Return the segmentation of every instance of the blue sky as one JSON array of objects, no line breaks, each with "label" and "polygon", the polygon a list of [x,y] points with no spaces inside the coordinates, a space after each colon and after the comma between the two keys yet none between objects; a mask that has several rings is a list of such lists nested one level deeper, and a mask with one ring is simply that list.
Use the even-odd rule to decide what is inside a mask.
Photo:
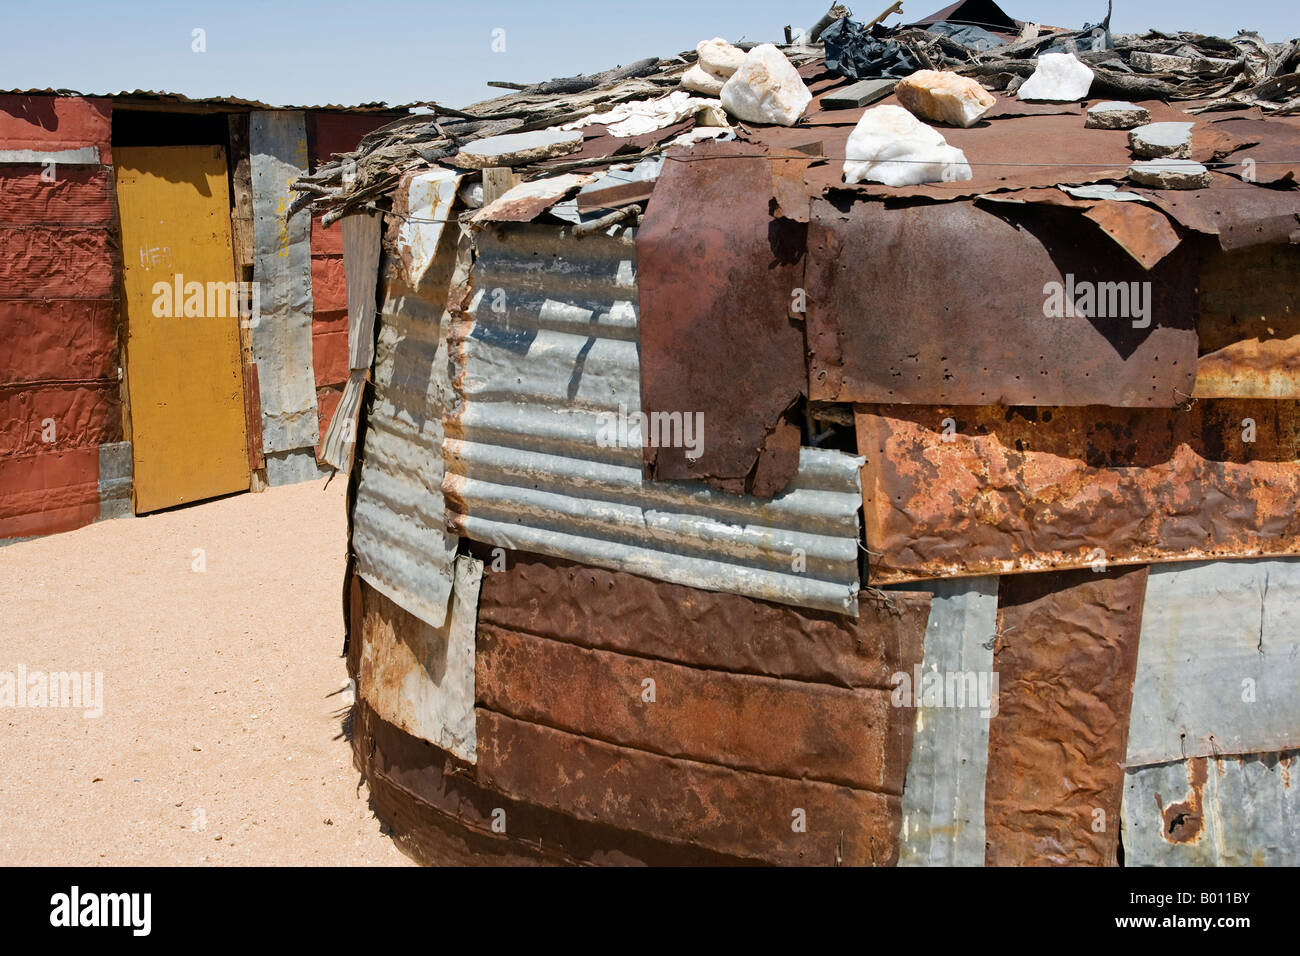
[{"label": "blue sky", "polygon": [[[653,55],[670,56],[716,34],[731,40],[774,40],[797,13],[796,26],[812,24],[830,4],[824,0],[657,0],[653,3],[601,2],[405,2],[398,0],[267,2],[232,0],[216,3],[65,0],[57,3],[6,1],[0,28],[0,89],[65,88],[97,93],[136,89],[165,90],[193,96],[233,95],[279,104],[311,105],[432,99],[456,107],[496,93],[484,84],[489,80],[527,82],[594,71]],[[1117,0],[1112,27],[1122,32],[1183,29],[1229,37],[1240,29],[1255,29],[1271,41],[1300,36],[1300,8],[1294,3],[1226,3],[1221,0]],[[1007,0],[1002,6],[1013,18],[1076,27],[1104,16],[1105,0]],[[945,0],[904,0],[904,19],[920,18],[945,5]],[[887,6],[889,0],[857,0],[848,4],[861,19],[869,19]],[[206,53],[192,52],[194,29],[206,31]],[[505,52],[492,52],[494,30],[504,30]]]}]

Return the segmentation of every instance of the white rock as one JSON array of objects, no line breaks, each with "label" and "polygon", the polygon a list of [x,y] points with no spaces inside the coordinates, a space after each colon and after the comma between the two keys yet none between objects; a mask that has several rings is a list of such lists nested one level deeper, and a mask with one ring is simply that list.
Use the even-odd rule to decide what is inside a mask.
[{"label": "white rock", "polygon": [[1038,56],[1036,70],[1017,90],[1018,99],[1064,102],[1077,101],[1086,98],[1094,76],[1093,71],[1071,53],[1045,53]]},{"label": "white rock", "polygon": [[1085,128],[1120,130],[1131,129],[1148,123],[1150,118],[1149,111],[1144,107],[1129,102],[1109,101],[1095,104],[1086,111]]},{"label": "white rock", "polygon": [[707,72],[720,76],[725,80],[738,70],[746,56],[745,51],[720,38],[716,37],[710,40],[700,42],[696,47],[699,63]]},{"label": "white rock", "polygon": [[971,127],[997,100],[975,80],[949,72],[930,70],[920,70],[899,81],[894,90],[900,103],[914,114],[923,118],[962,127]]},{"label": "white rock", "polygon": [[699,97],[694,97],[684,90],[677,90],[664,97],[653,100],[632,101],[618,104],[609,111],[589,115],[564,125],[561,129],[570,130],[593,124],[606,125],[610,134],[617,137],[629,137],[655,131],[693,117],[699,126],[729,126],[726,115],[717,102]]},{"label": "white rock", "polygon": [[883,105],[866,110],[848,138],[844,166],[845,183],[855,183],[867,180],[894,186],[912,185],[930,182],[971,180],[972,171],[962,151],[948,144],[938,131],[922,123],[901,106]]},{"label": "white rock", "polygon": [[1138,127],[1132,130],[1129,135],[1130,148],[1138,158],[1166,158],[1189,159],[1191,155],[1191,135],[1193,126],[1193,122],[1159,122]]},{"label": "white rock", "polygon": [[1139,184],[1155,188],[1180,189],[1197,189],[1210,187],[1212,175],[1204,165],[1184,159],[1159,159],[1132,165],[1128,172],[1129,179]]},{"label": "white rock", "polygon": [[811,101],[812,96],[793,65],[773,44],[762,44],[749,51],[739,68],[727,81],[721,92],[722,106],[732,115],[743,121],[790,126],[797,122]]},{"label": "white rock", "polygon": [[711,96],[719,96],[727,78],[711,73],[696,64],[690,67],[682,77],[680,84],[685,89]]}]

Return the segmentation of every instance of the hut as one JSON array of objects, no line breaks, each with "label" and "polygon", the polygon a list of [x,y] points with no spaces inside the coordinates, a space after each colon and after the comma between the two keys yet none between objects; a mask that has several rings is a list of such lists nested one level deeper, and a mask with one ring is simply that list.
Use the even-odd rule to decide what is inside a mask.
[{"label": "hut", "polygon": [[101,518],[151,512],[203,499],[315,477],[321,420],[327,421],[346,381],[346,303],[339,229],[325,229],[319,217],[282,230],[292,178],[312,172],[317,162],[356,147],[367,133],[408,110],[377,105],[286,108],[232,98],[194,100],[181,95],[140,91],[99,96],[49,90],[0,93],[0,422],[0,542],[73,529]]},{"label": "hut", "polygon": [[[1046,29],[976,52],[919,26],[883,38],[947,71],[985,78],[990,100],[979,123],[941,128],[969,165],[966,174],[901,186],[846,178],[852,135],[875,105],[898,106],[899,93],[830,68],[821,45],[779,47],[811,99],[789,124],[738,118],[715,96],[681,89],[696,53],[535,85],[458,111],[403,119],[294,187],[344,222],[350,330],[350,380],[326,441],[326,457],[350,462],[346,655],[357,686],[350,741],[377,808],[412,854],[427,862],[934,865],[1296,864],[1300,835],[1291,770],[1300,740],[1300,646],[1293,620],[1300,583],[1300,408],[1298,299],[1300,127],[1293,113],[1300,45],[1164,34],[1124,37]],[[1187,123],[1189,160],[1205,166],[1200,188],[1176,190],[1141,183],[1128,130],[1093,127],[1088,109],[1135,89],[1151,121]],[[1086,97],[1036,104],[1014,94],[1051,48],[1075,49],[1094,75]]]}]

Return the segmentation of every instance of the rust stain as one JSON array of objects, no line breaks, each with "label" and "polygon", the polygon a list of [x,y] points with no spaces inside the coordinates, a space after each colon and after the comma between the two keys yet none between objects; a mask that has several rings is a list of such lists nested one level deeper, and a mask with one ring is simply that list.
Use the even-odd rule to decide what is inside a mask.
[{"label": "rust stain", "polygon": [[1161,795],[1157,792],[1155,796],[1164,823],[1162,837],[1169,843],[1190,844],[1198,842],[1204,832],[1203,799],[1203,790],[1208,778],[1207,757],[1196,757],[1186,761],[1190,792],[1185,800],[1173,803],[1166,807],[1162,805]]},{"label": "rust stain", "polygon": [[[642,410],[648,414],[702,414],[705,438],[697,458],[676,447],[645,447],[646,476],[662,480],[699,480],[725,491],[770,498],[785,487],[798,469],[799,430],[789,413],[806,391],[802,311],[795,295],[802,286],[808,199],[801,180],[811,156],[772,156],[763,147],[731,141],[670,150],[637,239],[637,277],[640,318]],[[787,218],[773,217],[774,207]]]},{"label": "rust stain", "polygon": [[[1179,247],[1162,213],[1148,211],[1166,226],[1153,237],[1142,235],[1143,222],[1106,222],[1152,266],[1116,254],[1110,237],[1073,208],[1042,204],[980,206],[969,203],[941,203],[894,208],[879,202],[838,203],[816,200],[809,229],[807,278],[810,399],[822,401],[992,405],[1034,404],[1174,407],[1191,393],[1195,376],[1195,249]],[[961,255],[971,236],[980,236],[977,250]]]},{"label": "rust stain", "polygon": [[1198,401],[1188,409],[860,406],[856,409],[859,453],[866,457],[863,480],[866,545],[873,554],[869,582],[890,583],[939,576],[991,574],[1124,564],[1300,553],[1300,516],[1293,505],[1300,489],[1300,402],[1219,399]]}]

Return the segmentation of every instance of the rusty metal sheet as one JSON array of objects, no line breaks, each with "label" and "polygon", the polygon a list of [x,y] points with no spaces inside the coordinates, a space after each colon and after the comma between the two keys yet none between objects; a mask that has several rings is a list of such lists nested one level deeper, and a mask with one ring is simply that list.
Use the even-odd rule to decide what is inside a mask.
[{"label": "rusty metal sheet", "polygon": [[1300,564],[1297,558],[1160,565],[1151,568],[1144,613],[1127,758],[1129,766],[1160,763],[1197,756],[1274,752],[1300,747]]},{"label": "rusty metal sheet", "polygon": [[0,94],[0,143],[7,149],[28,149],[40,151],[75,149],[94,147],[99,151],[99,162],[107,166],[112,164],[110,145],[112,101],[105,97]]},{"label": "rusty metal sheet", "polygon": [[472,764],[476,761],[475,720],[476,620],[479,589],[483,571],[482,563],[463,555],[456,558],[450,610],[442,627],[433,627],[394,603],[372,588],[367,590],[357,688],[380,717],[407,732]]},{"label": "rusty metal sheet", "polygon": [[1126,775],[1123,811],[1125,864],[1129,866],[1300,866],[1300,787],[1294,779],[1299,751],[1234,757],[1194,757],[1184,761],[1129,770]]},{"label": "rusty metal sheet", "polygon": [[1180,245],[1181,238],[1166,214],[1139,202],[1109,201],[1096,204],[1083,215],[1094,222],[1138,262],[1149,270]]},{"label": "rusty metal sheet", "polygon": [[0,299],[0,365],[0,385],[41,382],[94,380],[117,385],[116,301],[109,299]]},{"label": "rusty metal sheet", "polygon": [[[1194,257],[1189,250],[1175,250],[1149,271],[1127,257],[1116,257],[1108,240],[1069,209],[999,204],[987,209],[959,202],[892,208],[873,202],[855,203],[844,209],[817,199],[809,229],[807,290],[810,397],[816,400],[913,403],[1100,405],[1171,407],[1185,401],[1193,388],[1197,342],[1194,324]],[[1090,316],[1065,307],[1086,293],[1095,301]]]},{"label": "rusty metal sheet", "polygon": [[1294,186],[1300,171],[1300,128],[1265,118],[1248,116],[1219,119],[1212,124],[1214,129],[1236,139],[1248,141],[1250,145],[1236,150],[1226,171],[1254,183],[1276,186],[1285,183]]},{"label": "rusty metal sheet", "polygon": [[250,114],[249,133],[254,230],[254,278],[260,288],[260,318],[251,328],[253,356],[258,366],[264,452],[269,455],[313,448],[319,440],[312,351],[312,303],[309,217],[300,215],[286,221],[284,216],[293,196],[289,185],[308,170],[308,152],[304,114],[299,112],[261,111]]},{"label": "rusty metal sheet", "polygon": [[100,496],[98,484],[99,448],[93,445],[36,455],[17,457],[0,457],[0,542],[72,530],[95,521],[100,513]]},{"label": "rusty metal sheet", "polygon": [[[989,745],[989,721],[997,706],[998,688],[993,682],[993,637],[996,632],[999,577],[990,576],[937,581],[909,586],[932,594],[921,674],[908,675],[916,711],[912,748],[902,798],[902,824],[899,839],[899,866],[983,866],[985,858],[984,798]],[[945,694],[925,696],[925,680],[960,687],[961,700],[950,700]]]},{"label": "rusty metal sheet", "polygon": [[472,299],[449,333],[457,401],[445,417],[447,470],[443,486],[451,528],[459,535],[505,548],[533,551],[697,587],[854,615],[857,611],[859,537],[856,500],[861,460],[837,450],[801,448],[799,472],[789,487],[771,501],[725,493],[696,482],[647,481],[642,474],[642,438],[633,427],[641,411],[635,247],[630,230],[578,237],[569,228],[536,224],[505,224],[476,234]]},{"label": "rusty metal sheet", "polygon": [[790,865],[893,865],[897,860],[898,796],[820,782],[747,772],[635,750],[520,721],[480,708],[478,712],[478,781],[513,798],[587,821],[643,834],[663,842],[697,847],[754,861]]},{"label": "rusty metal sheet", "polygon": [[503,570],[489,560],[480,597],[479,624],[625,654],[632,654],[693,667],[865,690],[891,688],[893,675],[918,654],[926,625],[928,594],[863,593],[858,618],[664,582],[621,571],[593,567],[525,552],[507,552]]},{"label": "rusty metal sheet", "polygon": [[866,543],[872,554],[868,581],[885,584],[921,578],[1124,564],[1278,555],[1300,553],[1300,517],[1293,506],[1300,488],[1300,409],[1295,401],[1199,400],[1188,409],[1147,409],[861,406],[856,409],[858,448],[867,459],[863,473]]},{"label": "rusty metal sheet", "polygon": [[843,181],[843,162],[851,125],[819,126],[813,131],[772,127],[751,131],[750,139],[776,147],[787,147],[812,133],[823,141],[827,162],[811,166],[805,179],[818,194],[828,189],[842,189],[860,196],[904,198],[921,197],[945,201],[1009,189],[1123,179],[1132,160],[1126,130],[1083,130],[1079,115],[1054,113],[1022,116],[978,124],[973,128],[943,127],[942,133],[947,143],[964,151],[971,166],[973,178],[967,181],[891,187],[873,183],[846,185]]},{"label": "rusty metal sheet", "polygon": [[[480,626],[477,683],[480,704],[501,714],[637,750],[780,777],[821,781],[900,795],[911,741],[911,708],[895,708],[886,689],[853,689],[689,666],[602,650],[485,625]],[[907,670],[920,663],[919,648],[915,656]]]},{"label": "rusty metal sheet", "polygon": [[1201,354],[1198,360],[1195,396],[1199,398],[1222,397],[1300,399],[1300,245],[1260,245],[1249,249],[1226,252],[1216,249],[1205,257],[1200,274],[1197,324]]},{"label": "rusty metal sheet", "polygon": [[0,168],[0,222],[5,224],[81,226],[109,226],[113,219],[113,177],[110,169],[101,165],[54,168],[54,181],[49,181],[45,167],[38,166],[10,169]]},{"label": "rusty metal sheet", "polygon": [[791,410],[807,390],[800,297],[807,225],[774,216],[770,210],[776,198],[802,188],[801,177],[808,160],[774,159],[760,146],[726,141],[670,150],[637,239],[638,284],[641,314],[641,405],[646,412],[698,416],[706,434],[699,448],[645,447],[646,476],[666,480],[700,480],[722,490],[769,498],[788,484],[798,467],[799,429]]},{"label": "rusty metal sheet", "polygon": [[105,226],[81,227],[29,225],[0,225],[0,287],[7,298],[113,299],[117,292],[117,278],[113,263],[118,251],[118,240]]},{"label": "rusty metal sheet", "polygon": [[1234,177],[1214,172],[1211,187],[1198,190],[1166,190],[1131,187],[1132,191],[1158,206],[1186,228],[1217,237],[1222,248],[1226,250],[1249,248],[1267,244],[1300,243],[1300,189],[1272,189],[1259,186],[1247,187]]},{"label": "rusty metal sheet", "polygon": [[1115,866],[1117,861],[1125,752],[1147,572],[1146,567],[1005,576],[1000,583],[993,666],[999,677],[999,710],[990,722],[985,814],[988,865],[1068,865]]},{"label": "rusty metal sheet", "polygon": [[472,771],[444,752],[380,719],[361,697],[354,706],[354,730],[351,737],[355,763],[367,779],[376,814],[393,828],[405,850],[427,865],[593,865],[732,866],[749,862],[696,847],[654,841],[642,834],[591,823],[510,798],[473,780]]}]

